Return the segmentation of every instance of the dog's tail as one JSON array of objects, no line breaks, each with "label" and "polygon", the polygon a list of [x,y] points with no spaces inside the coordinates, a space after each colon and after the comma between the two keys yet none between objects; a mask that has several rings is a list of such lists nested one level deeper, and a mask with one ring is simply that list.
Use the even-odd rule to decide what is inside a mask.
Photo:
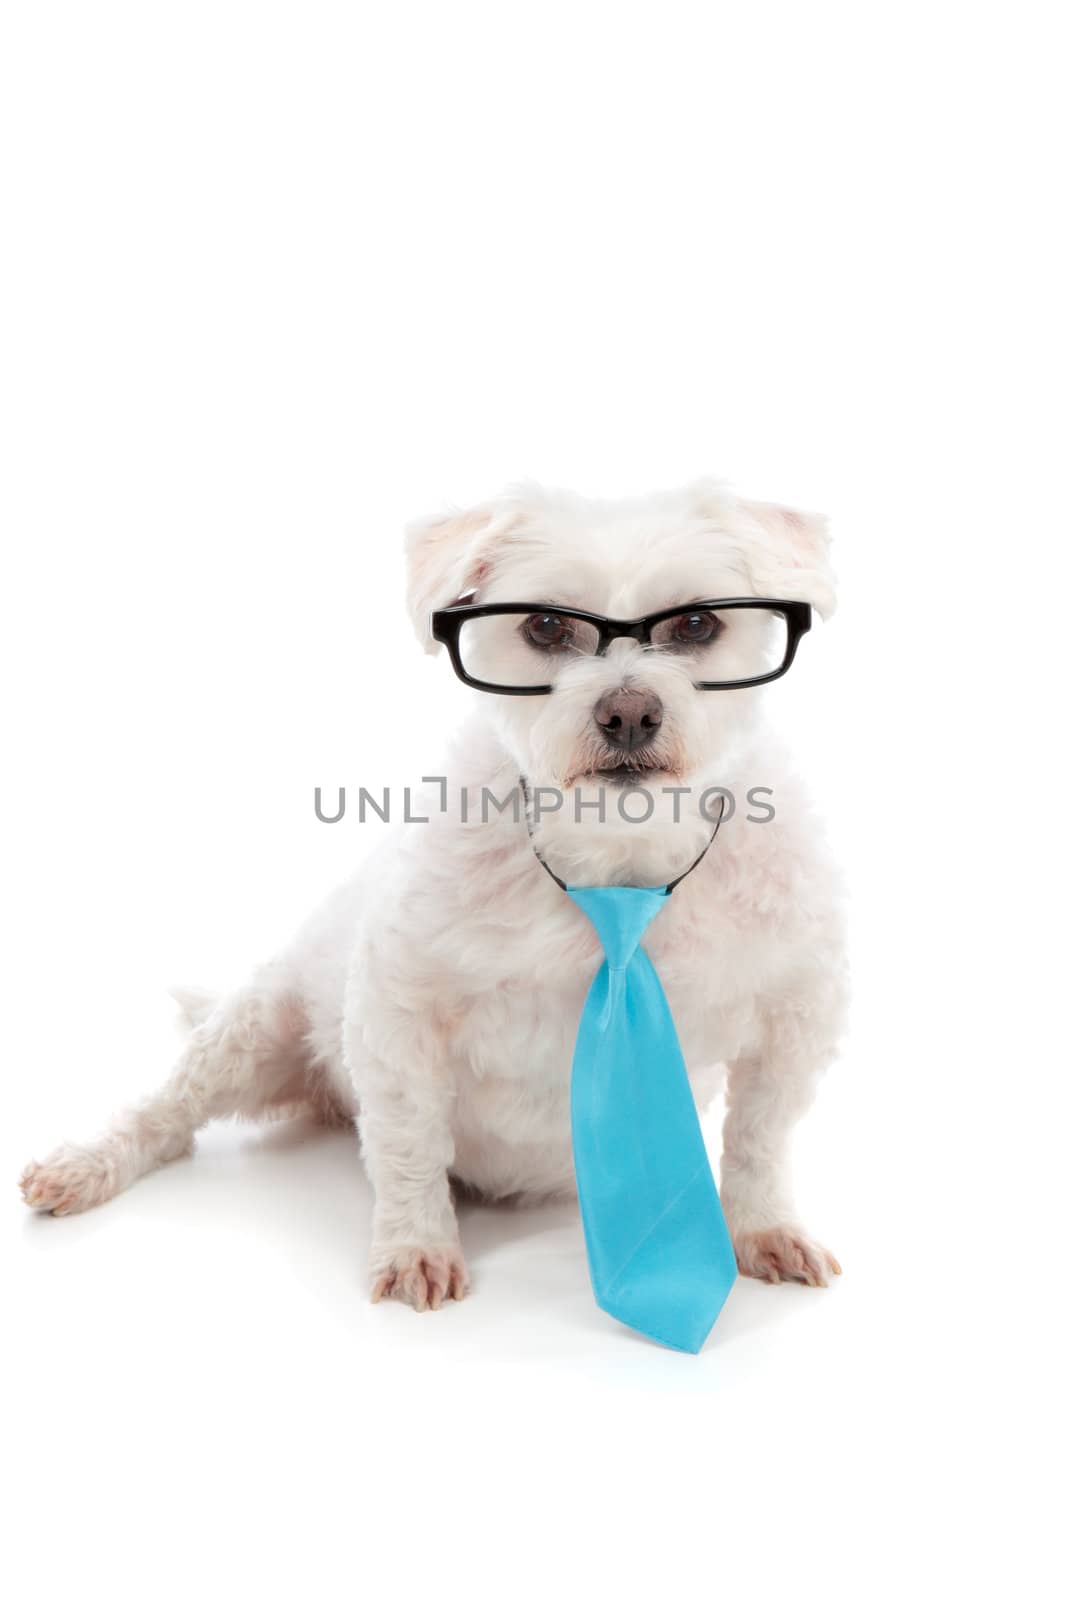
[{"label": "dog's tail", "polygon": [[169,992],[180,1008],[181,1016],[180,1021],[189,1028],[194,1028],[207,1019],[215,1008],[220,997],[216,992],[199,987],[172,987]]}]

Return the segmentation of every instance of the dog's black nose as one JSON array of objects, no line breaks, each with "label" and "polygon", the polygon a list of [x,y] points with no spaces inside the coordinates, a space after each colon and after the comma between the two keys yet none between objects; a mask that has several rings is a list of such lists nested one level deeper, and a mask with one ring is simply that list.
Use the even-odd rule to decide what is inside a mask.
[{"label": "dog's black nose", "polygon": [[622,687],[609,692],[597,701],[593,709],[594,720],[604,739],[613,747],[629,753],[636,751],[654,739],[663,721],[663,709],[661,699],[653,692]]}]

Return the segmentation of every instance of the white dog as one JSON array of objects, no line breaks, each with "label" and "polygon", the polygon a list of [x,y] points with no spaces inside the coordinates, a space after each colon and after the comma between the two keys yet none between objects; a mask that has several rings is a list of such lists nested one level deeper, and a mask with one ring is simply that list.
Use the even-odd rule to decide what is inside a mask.
[{"label": "white dog", "polygon": [[[455,1216],[453,1179],[487,1196],[533,1199],[574,1194],[568,1080],[577,1024],[600,954],[594,930],[534,856],[574,883],[666,883],[691,864],[712,830],[710,791],[724,785],[736,802],[700,863],[674,893],[643,941],[665,987],[699,1107],[728,1083],[720,1195],[742,1272],[823,1286],[839,1265],[798,1223],[790,1187],[788,1140],[838,1042],[847,992],[837,879],[800,784],[761,724],[764,690],[704,691],[719,627],[749,676],[764,642],[740,633],[753,612],[684,617],[648,635],[614,637],[596,654],[558,608],[629,620],[702,601],[752,597],[809,602],[826,618],[834,606],[822,519],[747,501],[710,482],[633,502],[603,503],[528,488],[467,513],[426,521],[408,533],[409,607],[420,640],[434,652],[430,613],[460,603],[519,602],[534,614],[499,616],[462,661],[494,683],[542,677],[547,692],[515,695],[470,691],[473,715],[446,757],[447,806],[428,788],[428,825],[402,827],[247,986],[222,998],[192,992],[179,996],[193,1031],[161,1092],[119,1117],[97,1144],[63,1146],[21,1179],[27,1203],[61,1216],[101,1203],[159,1165],[191,1151],[195,1132],[214,1117],[263,1115],[307,1103],[328,1120],[356,1119],[375,1198],[371,1260],[372,1298],[399,1297],[421,1310],[464,1295],[469,1283]],[[538,816],[531,840],[517,796],[520,778],[536,792]],[[774,815],[745,796],[766,788]]]}]

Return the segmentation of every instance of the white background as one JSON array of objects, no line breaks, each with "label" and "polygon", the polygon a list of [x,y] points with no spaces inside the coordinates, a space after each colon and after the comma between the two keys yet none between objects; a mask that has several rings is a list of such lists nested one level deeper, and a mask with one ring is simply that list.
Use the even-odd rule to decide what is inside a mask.
[{"label": "white background", "polygon": [[[1062,1595],[1075,1591],[1077,1296],[1077,618],[1079,614],[1077,54],[1069,5],[645,4],[15,4],[4,7],[0,57],[3,181],[4,1112],[7,1588],[37,1594],[423,1594]],[[400,527],[409,516],[484,497],[523,475],[605,494],[660,487],[705,473],[833,515],[843,600],[772,698],[814,778],[850,879],[856,1000],[850,1039],[799,1144],[804,1212],[846,1267],[829,1293],[740,1282],[707,1351],[693,1361],[625,1336],[591,1306],[575,1214],[466,1212],[476,1295],[434,1317],[365,1302],[369,1198],[351,1137],[293,1126],[215,1129],[198,1152],[96,1213],[59,1222],[27,1215],[13,1187],[21,1166],[158,1082],[175,1050],[168,982],[236,982],[377,839],[378,825],[316,823],[313,786],[399,783],[433,770],[468,693],[414,645],[401,604]]]}]

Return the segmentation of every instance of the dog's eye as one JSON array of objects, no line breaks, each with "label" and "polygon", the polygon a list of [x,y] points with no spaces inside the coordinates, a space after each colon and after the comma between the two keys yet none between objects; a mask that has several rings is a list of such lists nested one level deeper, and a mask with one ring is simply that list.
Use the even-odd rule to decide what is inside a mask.
[{"label": "dog's eye", "polygon": [[570,619],[554,613],[537,613],[526,618],[522,626],[522,631],[527,640],[534,646],[547,650],[566,649],[574,640],[574,631]]},{"label": "dog's eye", "polygon": [[672,619],[669,632],[669,640],[677,644],[691,646],[702,646],[711,643],[724,628],[724,623],[713,613],[704,611],[688,614]]}]

